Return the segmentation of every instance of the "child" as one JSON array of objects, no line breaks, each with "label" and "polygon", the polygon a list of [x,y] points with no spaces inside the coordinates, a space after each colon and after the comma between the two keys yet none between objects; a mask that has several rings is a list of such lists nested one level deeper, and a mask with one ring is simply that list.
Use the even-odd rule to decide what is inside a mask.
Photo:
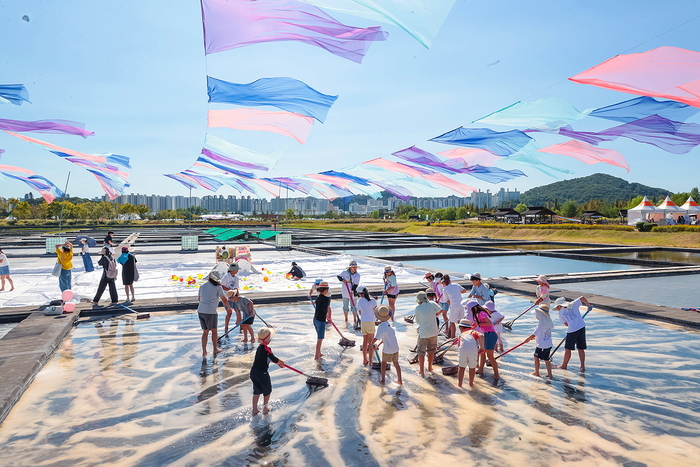
[{"label": "child", "polygon": [[373,357],[372,347],[375,330],[375,310],[377,306],[377,301],[371,297],[368,290],[363,286],[359,286],[357,290],[361,297],[357,301],[357,306],[360,312],[361,318],[361,332],[363,337],[362,352],[364,365],[369,365],[371,369]]},{"label": "child", "polygon": [[571,357],[572,352],[576,347],[579,355],[581,372],[585,372],[585,349],[587,348],[585,323],[580,313],[579,309],[582,304],[591,309],[591,305],[586,298],[582,296],[572,302],[568,302],[562,297],[558,298],[553,305],[554,310],[558,311],[560,320],[567,328],[564,359],[559,369],[567,369],[568,363]]},{"label": "child", "polygon": [[491,301],[487,301],[483,306],[490,312],[495,331],[498,337],[497,346],[497,350],[502,353],[504,349],[501,337],[502,329],[502,322],[506,316],[503,315],[495,309],[495,304]]},{"label": "child", "polygon": [[338,280],[342,282],[341,289],[341,294],[343,302],[343,310],[346,322],[348,322],[348,313],[352,310],[354,321],[354,325],[356,329],[360,329],[360,323],[354,298],[356,295],[356,289],[360,281],[360,275],[357,271],[358,267],[356,260],[352,260],[346,269],[337,276]]},{"label": "child", "polygon": [[445,274],[442,279],[443,286],[442,290],[443,298],[446,299],[449,309],[449,317],[448,338],[455,338],[456,336],[457,325],[462,318],[464,318],[464,309],[461,304],[461,294],[466,293],[466,291],[463,287],[456,283],[452,283],[449,275]]},{"label": "child", "polygon": [[311,287],[308,293],[308,298],[311,299],[313,294],[317,292],[317,288],[322,281],[322,279],[316,279],[314,283]]},{"label": "child", "polygon": [[235,289],[228,292],[230,302],[236,310],[236,314],[241,316],[240,326],[244,336],[243,343],[248,342],[248,335],[250,335],[250,342],[254,344],[255,340],[252,326],[255,318],[255,313],[253,303],[250,299],[239,295],[239,289]]},{"label": "child", "polygon": [[210,332],[211,334],[214,356],[222,350],[218,348],[217,331],[218,322],[217,311],[219,302],[223,297],[223,302],[226,309],[230,312],[230,306],[225,298],[225,294],[220,285],[221,276],[218,271],[212,271],[208,277],[208,281],[203,284],[199,289],[199,294],[198,315],[201,327],[203,331],[201,338],[203,356],[207,355],[206,347],[207,343],[207,338]]},{"label": "child", "polygon": [[535,308],[535,315],[538,320],[538,324],[533,333],[525,342],[529,342],[535,338],[537,346],[534,355],[534,364],[535,370],[532,374],[536,376],[540,376],[540,360],[544,360],[547,371],[547,378],[553,378],[552,371],[552,365],[550,359],[550,354],[552,346],[552,332],[554,325],[548,312],[542,307]]},{"label": "child", "polygon": [[259,413],[258,406],[259,396],[263,394],[263,414],[267,414],[270,411],[269,404],[270,395],[272,391],[271,380],[268,372],[269,366],[269,360],[283,368],[285,366],[284,361],[276,357],[268,346],[273,336],[273,330],[264,326],[258,333],[258,339],[260,343],[257,349],[252,367],[249,374],[250,378],[253,383],[252,414],[255,415]]},{"label": "child", "polygon": [[305,275],[304,271],[298,266],[296,262],[292,262],[291,265],[291,269],[286,275],[288,279],[295,280],[301,280]]},{"label": "child", "polygon": [[395,310],[395,305],[399,292],[399,287],[397,283],[397,279],[395,273],[389,265],[384,268],[384,292],[387,297],[389,306],[391,310],[392,314],[391,320],[394,322],[396,309]]},{"label": "child", "polygon": [[550,286],[547,277],[544,275],[539,275],[535,280],[537,283],[536,292],[537,300],[535,303],[536,305],[541,303],[544,308],[545,306],[548,312],[550,305],[550,294],[549,296]]},{"label": "child", "polygon": [[329,286],[327,282],[321,281],[318,286],[317,289],[319,296],[314,304],[315,310],[313,322],[317,335],[317,339],[315,356],[315,360],[319,360],[323,355],[321,352],[322,343],[325,336],[326,322],[331,320],[331,308],[330,304],[331,300],[331,296]]},{"label": "child", "polygon": [[[383,341],[384,345],[382,352],[381,367],[381,385],[385,385],[386,363],[392,361],[397,373],[397,383],[402,386],[402,376],[399,364],[399,349],[398,342],[396,337],[395,330],[391,327],[387,321],[391,318],[391,311],[389,307],[385,305],[379,305],[375,311],[375,316],[377,320],[382,322],[377,327],[374,339]],[[374,344],[374,350],[378,349],[378,344]]]},{"label": "child", "polygon": [[460,334],[459,339],[459,357],[458,386],[462,388],[465,370],[468,365],[469,369],[469,386],[474,387],[474,379],[476,372],[476,368],[478,364],[479,346],[479,341],[483,336],[480,332],[471,329],[472,325],[469,319],[462,319],[459,323]]},{"label": "child", "polygon": [[499,379],[499,368],[494,356],[494,352],[498,337],[493,326],[489,312],[477,303],[475,306],[472,300],[469,304],[471,307],[469,311],[472,315],[470,321],[473,321],[475,324],[484,335],[484,340],[485,356],[482,354],[480,358],[478,374],[483,374],[484,367],[487,357],[490,362],[494,373],[494,379]]}]

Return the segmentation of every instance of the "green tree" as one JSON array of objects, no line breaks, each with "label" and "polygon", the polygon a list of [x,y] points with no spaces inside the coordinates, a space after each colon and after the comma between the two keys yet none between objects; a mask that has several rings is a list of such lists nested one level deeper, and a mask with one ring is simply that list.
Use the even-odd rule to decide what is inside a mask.
[{"label": "green tree", "polygon": [[625,209],[630,209],[638,205],[642,202],[643,198],[643,196],[638,196],[633,198],[629,201],[625,207]]},{"label": "green tree", "polygon": [[517,204],[514,209],[515,210],[519,213],[521,213],[527,210],[528,209],[526,205],[522,203]]},{"label": "green tree", "polygon": [[690,196],[697,202],[699,202],[700,200],[700,192],[698,188],[699,187],[693,187],[690,192]]},{"label": "green tree", "polygon": [[457,219],[457,209],[454,207],[449,207],[445,209],[444,219],[446,220],[453,221]]},{"label": "green tree", "polygon": [[143,219],[145,219],[147,214],[149,211],[149,207],[143,204],[140,204],[135,207],[135,212]]},{"label": "green tree", "polygon": [[380,214],[378,210],[374,210],[370,215],[371,218],[374,219],[378,219],[380,218]]},{"label": "green tree", "polygon": [[295,214],[293,209],[286,209],[285,212],[285,219],[289,220],[293,220],[295,218]]},{"label": "green tree", "polygon": [[88,203],[81,203],[75,206],[73,214],[76,219],[87,219],[89,218],[91,213],[89,207]]},{"label": "green tree", "polygon": [[562,206],[559,212],[558,212],[561,216],[566,217],[574,217],[578,215],[578,207],[577,203],[573,200],[569,198]]},{"label": "green tree", "polygon": [[28,219],[32,217],[31,207],[29,203],[25,201],[18,203],[14,208],[12,212],[13,217],[20,219]]},{"label": "green tree", "polygon": [[464,219],[468,218],[468,211],[466,207],[464,206],[460,206],[462,207],[457,208],[456,213],[457,219]]},{"label": "green tree", "polygon": [[118,208],[120,214],[124,214],[127,215],[136,213],[136,207],[133,205],[129,203],[125,203]]}]

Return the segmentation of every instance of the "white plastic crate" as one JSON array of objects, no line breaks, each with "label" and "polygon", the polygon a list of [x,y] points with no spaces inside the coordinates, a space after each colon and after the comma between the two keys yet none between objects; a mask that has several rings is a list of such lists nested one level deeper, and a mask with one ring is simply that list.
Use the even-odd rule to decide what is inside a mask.
[{"label": "white plastic crate", "polygon": [[55,253],[55,248],[57,245],[61,245],[65,243],[67,238],[63,237],[46,237],[46,243],[45,245],[47,254],[51,254]]},{"label": "white plastic crate", "polygon": [[195,235],[191,236],[181,236],[181,250],[186,251],[198,251],[198,236]]},{"label": "white plastic crate", "polygon": [[276,248],[290,248],[292,244],[292,235],[290,234],[277,234],[276,239]]}]

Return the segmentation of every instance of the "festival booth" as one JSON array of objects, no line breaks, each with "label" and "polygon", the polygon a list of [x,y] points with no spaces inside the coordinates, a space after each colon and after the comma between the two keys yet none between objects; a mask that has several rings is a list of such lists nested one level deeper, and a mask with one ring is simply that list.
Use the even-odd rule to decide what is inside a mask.
[{"label": "festival booth", "polygon": [[582,224],[583,223],[587,223],[592,224],[600,219],[603,219],[605,216],[601,213],[595,210],[585,210],[581,215]]},{"label": "festival booth", "polygon": [[543,206],[532,206],[525,211],[521,213],[522,218],[524,224],[549,224],[553,223],[553,219],[556,213],[549,209]]},{"label": "festival booth", "polygon": [[687,201],[679,208],[686,212],[686,224],[699,225],[698,219],[700,216],[700,205],[690,196]]},{"label": "festival booth", "polygon": [[641,202],[636,206],[628,210],[628,225],[634,225],[639,222],[653,222],[653,215],[660,212],[648,199],[646,195]]},{"label": "festival booth", "polygon": [[661,204],[656,208],[660,211],[660,215],[659,213],[653,215],[654,221],[659,225],[676,225],[678,217],[684,216],[681,209],[667,196]]},{"label": "festival booth", "polygon": [[519,212],[511,208],[503,208],[496,211],[493,215],[497,222],[514,223],[520,223],[521,217]]}]

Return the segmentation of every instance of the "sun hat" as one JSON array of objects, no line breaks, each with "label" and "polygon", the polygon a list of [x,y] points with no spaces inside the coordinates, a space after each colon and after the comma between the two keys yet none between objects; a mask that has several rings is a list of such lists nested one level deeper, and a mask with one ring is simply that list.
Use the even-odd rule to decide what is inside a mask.
[{"label": "sun hat", "polygon": [[570,304],[568,303],[564,297],[560,297],[556,299],[556,300],[552,306],[553,306],[553,308],[561,307],[565,307]]},{"label": "sun hat", "polygon": [[428,301],[426,292],[422,291],[417,293],[416,298],[418,302],[419,303],[423,303]]},{"label": "sun hat", "polygon": [[426,295],[432,294],[436,294],[435,290],[434,289],[429,287],[425,291]]},{"label": "sun hat", "polygon": [[468,328],[472,327],[472,324],[469,319],[461,319],[458,324],[460,328],[461,327],[465,327]]},{"label": "sun hat", "polygon": [[549,285],[548,280],[549,279],[545,276],[547,275],[539,275],[535,280],[536,282],[547,285],[547,286]]},{"label": "sun hat", "polygon": [[384,269],[385,273],[386,272],[392,271],[392,267],[390,266],[385,266]]},{"label": "sun hat", "polygon": [[318,287],[320,288],[324,287],[328,288],[329,286],[328,282],[324,281],[320,281],[319,283],[318,281]]},{"label": "sun hat", "polygon": [[238,271],[241,269],[239,265],[237,265],[239,264],[234,262],[228,267],[228,271]]},{"label": "sun hat", "polygon": [[361,285],[357,287],[356,292],[359,294],[364,293],[367,289],[365,286],[361,286]]},{"label": "sun hat", "polygon": [[433,277],[434,279],[435,275],[433,273],[429,272],[428,272],[424,275],[424,279],[425,278]]},{"label": "sun hat", "polygon": [[484,307],[488,310],[492,312],[496,311],[495,305],[493,301],[488,301],[484,303]]},{"label": "sun hat", "polygon": [[475,299],[470,299],[468,300],[467,300],[464,306],[465,306],[465,310],[468,312],[470,312],[473,307],[479,305],[478,301]]},{"label": "sun hat", "polygon": [[208,278],[213,280],[218,283],[219,282],[221,281],[221,273],[218,271],[211,271],[209,275],[208,274]]},{"label": "sun hat", "polygon": [[479,273],[475,273],[471,274],[470,280],[481,280],[481,274]]},{"label": "sun hat", "polygon": [[354,260],[353,260],[349,263],[348,268],[354,268],[352,267],[356,268],[358,267],[357,262]]},{"label": "sun hat", "polygon": [[266,340],[269,342],[274,336],[274,330],[270,328],[266,327],[262,327],[264,328],[259,329],[257,336],[259,340]]},{"label": "sun hat", "polygon": [[376,319],[383,322],[389,320],[391,317],[391,312],[390,308],[386,305],[381,305],[377,307],[375,311],[375,315]]}]

